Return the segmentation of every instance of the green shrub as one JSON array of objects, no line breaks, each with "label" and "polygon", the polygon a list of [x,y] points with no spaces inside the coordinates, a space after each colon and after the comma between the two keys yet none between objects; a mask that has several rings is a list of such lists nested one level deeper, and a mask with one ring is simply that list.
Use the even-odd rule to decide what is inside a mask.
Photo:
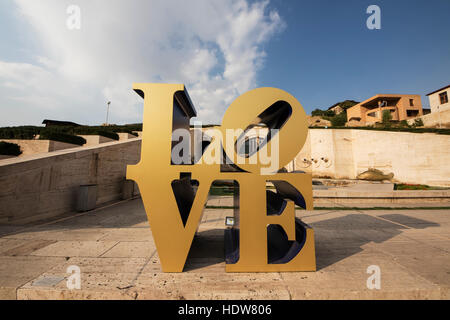
[{"label": "green shrub", "polygon": [[82,137],[74,135],[72,135],[64,133],[56,132],[50,130],[44,131],[46,130],[43,130],[40,135],[39,139],[42,140],[50,140],[68,143],[83,146],[86,142],[86,140]]},{"label": "green shrub", "polygon": [[118,134],[114,132],[110,131],[98,130],[97,133],[98,135],[109,138],[114,140],[118,140],[120,139]]},{"label": "green shrub", "polygon": [[384,110],[382,113],[382,123],[386,125],[392,120],[392,116],[390,111],[388,110]]},{"label": "green shrub", "polygon": [[19,145],[13,143],[3,142],[0,141],[0,155],[5,155],[18,156],[23,153],[22,152]]},{"label": "green shrub", "polygon": [[138,136],[138,134],[133,132],[134,131],[141,131],[139,130],[133,130],[127,126],[107,126],[109,127],[104,127],[105,130],[110,131],[116,133],[127,133],[136,136]]},{"label": "green shrub", "polygon": [[347,121],[347,116],[346,112],[339,113],[341,114],[336,115],[330,119],[331,123],[333,127],[340,127],[345,126],[345,125]]},{"label": "green shrub", "polygon": [[210,195],[217,196],[227,196],[234,195],[234,188],[232,187],[211,187],[210,191]]},{"label": "green shrub", "polygon": [[125,127],[131,131],[142,131],[143,125],[142,123],[138,124],[128,124],[123,126]]},{"label": "green shrub", "polygon": [[424,125],[423,120],[420,118],[416,118],[414,121],[414,122],[413,126],[416,127],[423,127]]},{"label": "green shrub", "polygon": [[399,122],[399,126],[405,128],[410,127],[407,121],[408,120],[402,120]]},{"label": "green shrub", "polygon": [[355,105],[359,104],[359,102],[352,100],[346,100],[338,103],[341,107],[342,108],[345,110],[347,110],[349,108],[354,106]]},{"label": "green shrub", "polygon": [[394,190],[429,190],[432,188],[426,185],[412,184],[395,184],[394,186]]},{"label": "green shrub", "polygon": [[119,136],[115,132],[114,133],[110,127],[101,127],[97,126],[97,127],[82,126],[80,127],[73,128],[73,133],[76,135],[98,135],[109,138],[115,140],[119,140]]},{"label": "green shrub", "polygon": [[334,111],[332,110],[326,110],[314,109],[316,110],[312,111],[311,115],[314,116],[330,117],[334,117],[335,115]]},{"label": "green shrub", "polygon": [[32,139],[38,134],[39,134],[41,127],[29,126],[21,126],[19,127],[10,127],[0,128],[0,139]]},{"label": "green shrub", "polygon": [[[123,132],[138,136],[138,134],[132,131],[142,131],[142,124],[130,124],[132,125],[102,126],[82,126],[78,127],[68,126],[58,126],[44,127],[32,126],[10,127],[0,128],[0,139],[23,139],[28,140],[32,139],[37,135],[44,134],[47,138],[50,134],[54,137],[58,137],[58,139],[71,139],[66,137],[68,135],[72,136],[81,135],[100,135],[115,140],[119,140],[118,132]],[[71,141],[75,141],[72,138]]]}]

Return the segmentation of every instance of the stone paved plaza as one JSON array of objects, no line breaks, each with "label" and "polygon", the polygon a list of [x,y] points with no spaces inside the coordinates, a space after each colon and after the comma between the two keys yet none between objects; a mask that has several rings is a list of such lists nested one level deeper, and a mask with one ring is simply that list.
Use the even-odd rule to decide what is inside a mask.
[{"label": "stone paved plaza", "polygon": [[[0,298],[5,299],[349,299],[449,299],[450,273],[450,210],[431,210],[297,211],[298,215],[315,229],[316,240],[317,272],[238,274],[225,273],[223,238],[225,216],[233,215],[231,209],[206,209],[198,234],[194,240],[184,273],[178,274],[162,273],[147,219],[140,198],[115,204],[93,211],[30,226],[0,226]],[[81,268],[81,290],[69,290],[66,285],[67,268],[73,264]],[[367,269],[372,264],[381,268],[381,290],[368,290],[366,283],[368,276]]]}]

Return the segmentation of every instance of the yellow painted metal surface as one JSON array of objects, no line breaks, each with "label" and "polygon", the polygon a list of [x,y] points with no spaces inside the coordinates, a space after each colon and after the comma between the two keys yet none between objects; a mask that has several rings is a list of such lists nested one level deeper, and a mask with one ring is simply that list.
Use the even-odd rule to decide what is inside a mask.
[{"label": "yellow painted metal surface", "polygon": [[[239,165],[245,172],[221,172],[220,164],[171,165],[171,148],[174,93],[186,90],[182,84],[136,84],[132,87],[144,98],[144,110],[141,161],[137,165],[128,166],[127,178],[137,182],[149,221],[162,267],[164,272],[182,272],[196,231],[198,227],[211,185],[214,180],[236,180],[239,184],[240,198],[239,202],[240,210],[240,257],[237,263],[225,265],[228,272],[315,271],[314,231],[308,227],[305,244],[299,254],[287,264],[268,264],[267,225],[278,224],[283,227],[290,240],[295,240],[294,203],[290,201],[282,214],[278,216],[267,216],[266,211],[266,182],[276,180],[287,181],[303,195],[308,210],[312,209],[312,176],[304,173],[280,173],[261,175],[261,169],[265,166],[256,159],[250,164]],[[279,89],[269,88],[260,88],[248,92],[235,100],[225,114],[221,128],[224,133],[226,129],[240,129],[245,130],[250,122],[267,108],[277,101],[286,101],[292,106],[292,115],[279,132],[279,168],[283,167],[291,161],[302,148],[308,133],[306,115],[299,102],[289,94]],[[171,185],[172,181],[180,179],[180,173],[192,173],[191,179],[199,181],[199,185],[186,225],[182,222]],[[273,148],[270,141],[264,148]],[[226,133],[221,144],[226,145]],[[239,161],[237,154],[232,160]]]}]

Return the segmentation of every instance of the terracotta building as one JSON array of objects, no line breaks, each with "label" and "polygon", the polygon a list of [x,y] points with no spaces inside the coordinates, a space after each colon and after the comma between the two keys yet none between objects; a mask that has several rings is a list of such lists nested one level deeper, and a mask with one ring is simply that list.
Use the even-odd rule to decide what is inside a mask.
[{"label": "terracotta building", "polygon": [[384,110],[389,110],[393,121],[399,121],[411,119],[423,115],[422,103],[420,95],[407,95],[385,94],[379,94],[356,105],[348,109],[347,110],[347,119],[349,123],[355,125],[355,124],[363,126],[373,124],[382,121],[382,115]]}]

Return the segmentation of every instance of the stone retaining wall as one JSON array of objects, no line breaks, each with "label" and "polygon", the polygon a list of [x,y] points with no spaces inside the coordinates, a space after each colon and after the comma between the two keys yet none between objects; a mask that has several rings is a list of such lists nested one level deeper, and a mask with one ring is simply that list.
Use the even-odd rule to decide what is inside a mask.
[{"label": "stone retaining wall", "polygon": [[134,139],[123,142],[106,143],[93,147],[79,147],[74,149],[54,152],[50,154],[33,155],[19,158],[2,160],[0,164],[0,222],[13,223],[22,223],[54,216],[75,211],[78,188],[84,184],[97,184],[97,205],[121,198],[125,179],[126,169],[127,164],[136,164],[140,158],[141,139]]},{"label": "stone retaining wall", "polygon": [[326,177],[338,179],[356,179],[357,175],[371,168],[375,168],[387,173],[393,172],[396,182],[418,184],[424,184],[434,186],[450,186],[450,135],[442,135],[426,133],[421,134],[417,133],[347,129],[310,129],[305,145],[289,169],[300,170],[312,173],[316,177]]},{"label": "stone retaining wall", "polygon": [[20,146],[22,153],[20,157],[34,154],[45,153],[66,149],[79,147],[78,145],[56,141],[50,140],[36,140],[14,139],[0,139],[0,141],[3,141],[16,144]]},{"label": "stone retaining wall", "polygon": [[82,146],[94,146],[105,143],[112,142],[118,141],[116,140],[102,136],[98,135],[78,135],[86,140],[86,143]]},{"label": "stone retaining wall", "polygon": [[[433,112],[423,116],[417,118],[423,119],[422,120],[425,127],[434,127],[439,128],[440,126],[443,128],[450,128],[450,109],[446,109],[448,110],[442,110],[439,112]],[[410,119],[412,120],[408,120],[408,124],[413,125],[415,119]]]}]

